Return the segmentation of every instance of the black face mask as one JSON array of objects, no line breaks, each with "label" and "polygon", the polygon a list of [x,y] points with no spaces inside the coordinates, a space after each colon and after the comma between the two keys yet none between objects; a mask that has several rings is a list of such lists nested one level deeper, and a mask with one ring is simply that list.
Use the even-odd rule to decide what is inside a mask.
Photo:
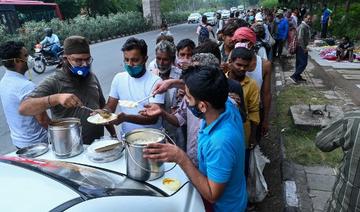
[{"label": "black face mask", "polygon": [[47,33],[46,35],[47,37],[51,37],[52,35],[52,33]]}]

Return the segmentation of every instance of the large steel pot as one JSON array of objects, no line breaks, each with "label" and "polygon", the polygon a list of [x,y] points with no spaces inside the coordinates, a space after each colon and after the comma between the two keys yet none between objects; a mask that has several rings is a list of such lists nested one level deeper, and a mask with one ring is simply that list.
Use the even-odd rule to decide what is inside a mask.
[{"label": "large steel pot", "polygon": [[83,152],[84,148],[83,147],[83,143],[81,133],[82,127],[81,129],[81,124],[80,119],[76,118],[64,118],[62,119],[52,120],[49,125],[48,130],[48,139],[52,146],[52,149],[56,157],[61,158],[67,158],[75,156]]},{"label": "large steel pot", "polygon": [[164,174],[164,166],[163,162],[157,162],[147,159],[143,158],[143,150],[147,144],[152,143],[165,143],[166,139],[166,135],[161,131],[156,129],[146,128],[141,129],[137,129],[129,132],[125,134],[124,138],[124,142],[126,147],[126,155],[127,175],[133,179],[142,181],[153,180],[162,177]]}]

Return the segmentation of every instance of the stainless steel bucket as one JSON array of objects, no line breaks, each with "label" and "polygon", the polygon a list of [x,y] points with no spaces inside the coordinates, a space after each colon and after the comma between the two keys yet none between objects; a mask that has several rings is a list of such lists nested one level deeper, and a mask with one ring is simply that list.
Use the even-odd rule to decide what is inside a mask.
[{"label": "stainless steel bucket", "polygon": [[83,147],[83,143],[81,135],[81,124],[80,119],[76,118],[64,118],[62,119],[52,120],[48,128],[48,140],[52,145],[52,149],[56,157],[61,158],[67,158],[75,156],[83,152],[84,148]]},{"label": "stainless steel bucket", "polygon": [[143,158],[143,150],[147,144],[152,143],[165,143],[166,135],[161,131],[156,129],[146,128],[134,130],[125,134],[124,139],[126,150],[127,175],[133,179],[142,181],[153,180],[162,177],[164,174],[164,166],[163,162],[157,162],[147,159]]}]

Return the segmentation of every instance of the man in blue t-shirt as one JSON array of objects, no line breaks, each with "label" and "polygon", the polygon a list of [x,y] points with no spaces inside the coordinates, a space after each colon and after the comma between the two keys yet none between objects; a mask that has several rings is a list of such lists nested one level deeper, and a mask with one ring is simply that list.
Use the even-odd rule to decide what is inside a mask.
[{"label": "man in blue t-shirt", "polygon": [[200,67],[193,67],[184,72],[183,78],[185,82],[185,97],[188,102],[188,108],[195,116],[202,119],[198,137],[198,151],[199,169],[196,168],[185,152],[175,145],[154,143],[148,145],[144,152],[144,157],[158,161],[171,162],[175,162],[182,168],[205,201],[207,207],[211,207],[215,211],[245,211],[247,203],[246,181],[244,175],[244,162],[245,148],[244,135],[242,121],[239,111],[228,99],[228,85],[226,77],[218,68],[209,66],[204,66]]},{"label": "man in blue t-shirt", "polygon": [[332,11],[329,8],[328,9],[326,4],[324,4],[324,7],[322,11],[321,22],[321,38],[326,38],[327,34],[327,29],[329,21]]}]

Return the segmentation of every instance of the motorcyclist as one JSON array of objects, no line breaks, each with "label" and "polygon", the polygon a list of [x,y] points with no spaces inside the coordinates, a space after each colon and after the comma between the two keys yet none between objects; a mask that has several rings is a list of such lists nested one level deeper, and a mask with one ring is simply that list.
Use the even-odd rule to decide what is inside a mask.
[{"label": "motorcyclist", "polygon": [[45,37],[40,43],[42,46],[47,45],[45,46],[50,46],[50,51],[53,57],[57,60],[59,59],[58,56],[58,52],[59,52],[61,48],[60,45],[60,41],[57,35],[52,32],[54,31],[50,28],[46,28],[45,31],[46,35]]}]

